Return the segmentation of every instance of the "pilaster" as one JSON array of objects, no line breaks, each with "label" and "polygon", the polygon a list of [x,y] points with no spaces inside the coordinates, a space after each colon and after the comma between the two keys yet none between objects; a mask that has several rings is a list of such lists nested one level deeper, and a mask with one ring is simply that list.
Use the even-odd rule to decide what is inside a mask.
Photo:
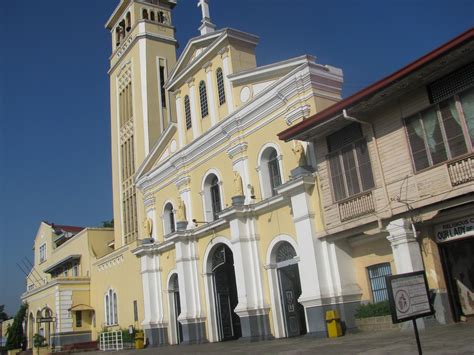
[{"label": "pilaster", "polygon": [[209,107],[211,123],[211,126],[213,126],[217,123],[216,102],[215,98],[216,92],[215,88],[214,87],[214,82],[212,76],[213,72],[212,67],[212,63],[209,62],[204,65],[203,69],[205,70],[206,74],[206,80],[207,92],[209,103]]},{"label": "pilaster", "polygon": [[229,114],[233,112],[235,109],[233,99],[233,94],[231,82],[228,79],[228,75],[230,75],[231,74],[230,69],[231,71],[230,64],[229,49],[227,46],[219,51],[219,53],[221,56],[223,64],[223,71],[226,94],[228,109]]}]

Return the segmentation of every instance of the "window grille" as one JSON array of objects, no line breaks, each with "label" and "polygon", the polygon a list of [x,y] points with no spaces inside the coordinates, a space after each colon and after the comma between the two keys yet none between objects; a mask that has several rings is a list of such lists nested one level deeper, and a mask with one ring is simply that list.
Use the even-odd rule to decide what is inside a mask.
[{"label": "window grille", "polygon": [[383,263],[368,267],[367,269],[370,283],[372,292],[372,298],[374,303],[382,302],[383,301],[388,300],[388,296],[386,283],[385,276],[391,276],[391,268],[389,263]]},{"label": "window grille", "polygon": [[276,261],[277,263],[293,259],[295,256],[296,258],[296,252],[292,246],[287,242],[283,242],[278,248],[276,254]]},{"label": "window grille", "polygon": [[82,311],[76,311],[76,327],[82,327]]},{"label": "window grille", "polygon": [[430,97],[430,101],[433,103],[438,103],[456,94],[469,88],[474,86],[474,63],[470,64],[457,70],[450,74],[434,82],[428,86],[428,89]]},{"label": "window grille", "polygon": [[201,81],[199,85],[200,102],[201,108],[201,117],[204,118],[208,115],[208,108],[207,95],[206,86],[204,82],[205,81]]},{"label": "window grille", "polygon": [[219,101],[219,105],[223,105],[226,101],[224,84],[223,73],[221,68],[219,68],[216,70],[216,74],[218,93]]},{"label": "window grille", "polygon": [[189,129],[192,127],[191,109],[190,106],[190,100],[188,95],[186,95],[184,99],[185,116],[186,124],[186,128]]}]

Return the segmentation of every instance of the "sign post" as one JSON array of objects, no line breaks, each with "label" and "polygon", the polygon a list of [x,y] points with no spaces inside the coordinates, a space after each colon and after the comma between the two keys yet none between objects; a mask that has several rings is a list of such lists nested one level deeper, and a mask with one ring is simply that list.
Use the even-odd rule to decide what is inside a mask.
[{"label": "sign post", "polygon": [[434,314],[434,311],[429,298],[429,291],[426,276],[424,271],[413,272],[389,276],[386,276],[386,281],[392,318],[393,323],[399,323],[412,320],[419,354],[422,355],[422,350],[417,326],[416,319]]}]

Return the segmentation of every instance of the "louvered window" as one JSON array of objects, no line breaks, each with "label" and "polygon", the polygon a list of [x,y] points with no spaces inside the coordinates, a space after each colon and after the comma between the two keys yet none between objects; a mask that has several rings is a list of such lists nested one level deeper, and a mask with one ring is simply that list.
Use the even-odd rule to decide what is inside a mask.
[{"label": "louvered window", "polygon": [[201,117],[204,118],[208,115],[208,106],[207,95],[206,86],[204,82],[205,81],[201,81],[199,85],[200,102],[201,110]]},{"label": "louvered window", "polygon": [[190,104],[190,100],[188,95],[186,95],[184,99],[185,116],[186,124],[186,128],[189,129],[192,127],[191,111]]},{"label": "louvered window", "polygon": [[333,194],[335,201],[339,201],[366,191],[374,187],[374,182],[369,154],[366,141],[362,136],[361,128],[359,124],[354,123],[327,137],[327,140],[329,152],[328,157]]},{"label": "louvered window", "polygon": [[414,166],[416,171],[419,171],[465,154],[473,150],[474,126],[474,88],[462,93],[429,108],[405,120],[405,124],[407,131]]},{"label": "louvered window", "polygon": [[216,70],[216,74],[218,93],[219,101],[219,105],[223,105],[226,101],[224,84],[223,73],[221,68],[219,68]]}]

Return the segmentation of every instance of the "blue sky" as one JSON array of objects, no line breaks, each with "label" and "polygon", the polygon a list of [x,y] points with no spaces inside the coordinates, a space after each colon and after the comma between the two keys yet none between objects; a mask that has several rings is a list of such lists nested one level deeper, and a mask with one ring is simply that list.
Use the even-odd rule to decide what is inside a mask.
[{"label": "blue sky", "polygon": [[[59,224],[95,226],[112,217],[108,68],[108,58],[111,52],[110,34],[103,27],[119,0],[73,1],[0,1],[0,29],[3,41],[0,53],[0,303],[5,303],[10,314],[17,311],[20,295],[25,288],[24,277],[15,264],[25,257],[32,259],[32,243],[40,221],[45,220]],[[261,36],[257,52],[258,66],[304,54],[314,54],[320,63],[342,67],[345,76],[344,97],[387,75],[473,26],[474,1],[470,0],[432,1],[410,0],[334,0],[330,1],[304,0],[210,0],[211,16],[218,28],[232,27]],[[181,51],[189,38],[197,35],[201,12],[196,6],[197,0],[179,0],[173,16]]]}]

